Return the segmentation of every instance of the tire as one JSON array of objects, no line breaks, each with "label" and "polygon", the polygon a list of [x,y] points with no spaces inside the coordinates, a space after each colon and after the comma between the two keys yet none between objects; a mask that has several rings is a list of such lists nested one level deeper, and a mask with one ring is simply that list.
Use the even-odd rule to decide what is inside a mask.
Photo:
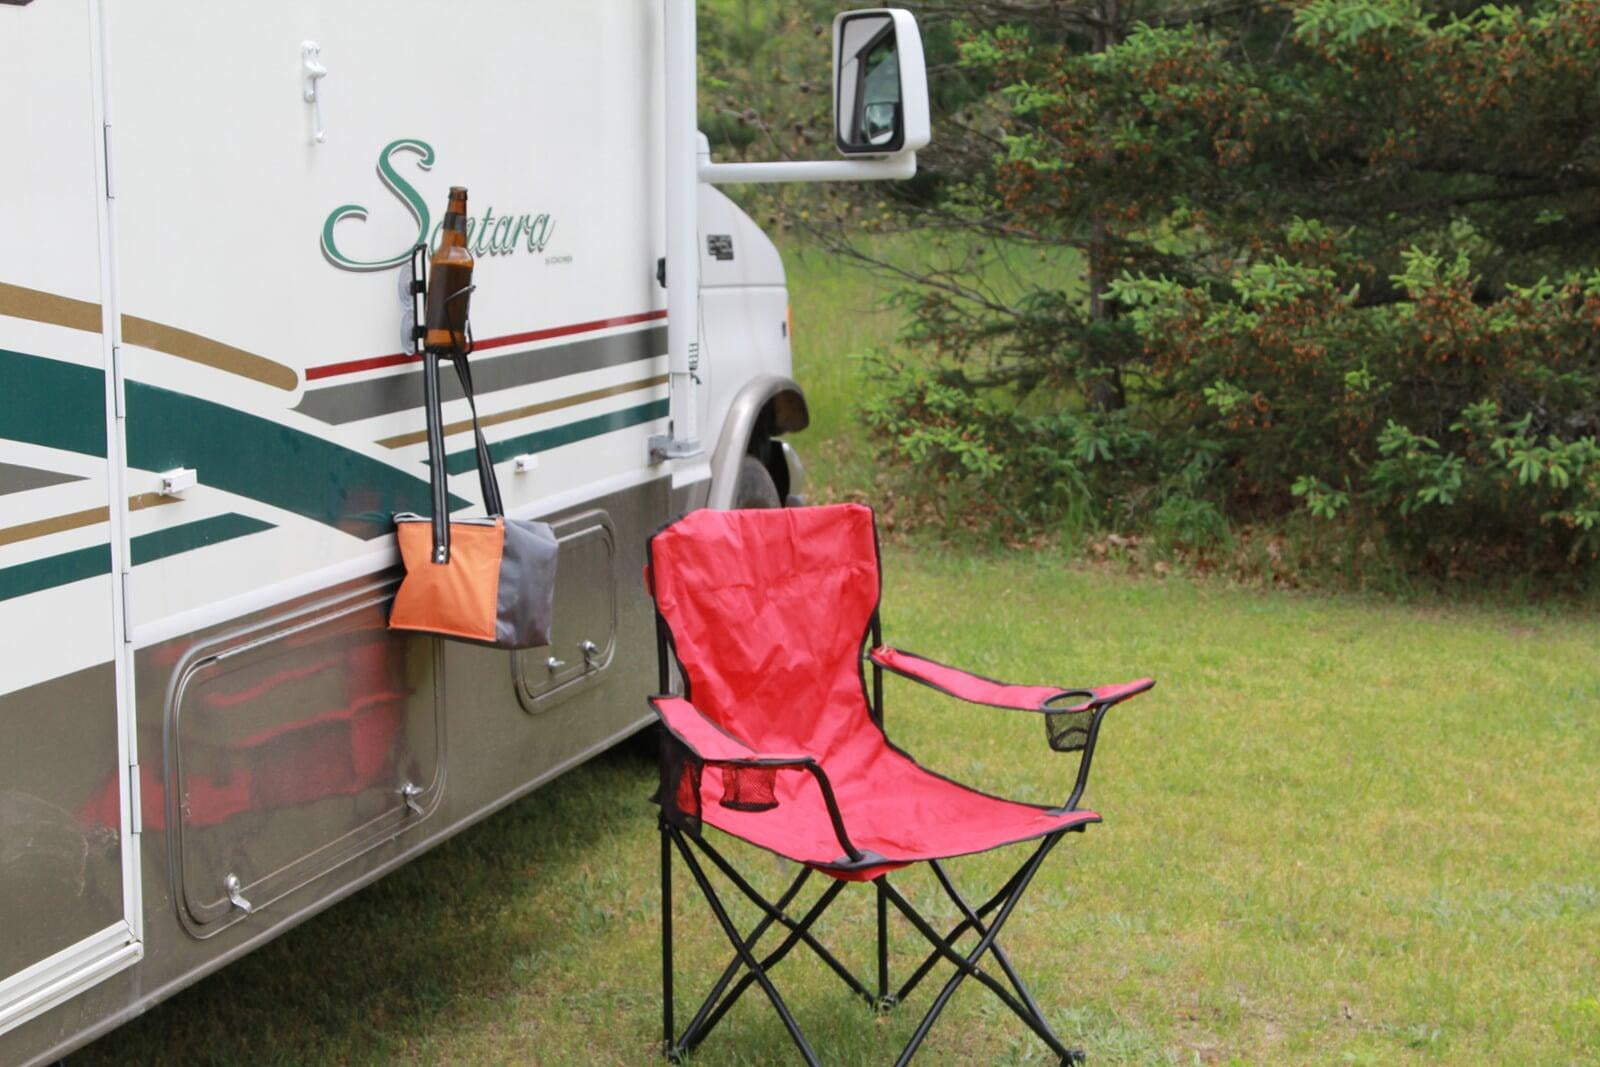
[{"label": "tire", "polygon": [[733,505],[734,509],[759,508],[778,508],[783,505],[771,474],[755,456],[746,455],[742,458],[734,493]]}]

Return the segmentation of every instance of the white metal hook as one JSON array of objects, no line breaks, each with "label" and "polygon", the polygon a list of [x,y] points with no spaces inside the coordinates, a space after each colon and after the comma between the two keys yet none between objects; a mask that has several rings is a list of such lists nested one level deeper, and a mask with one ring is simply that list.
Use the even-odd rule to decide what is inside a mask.
[{"label": "white metal hook", "polygon": [[303,99],[313,105],[314,139],[317,143],[325,143],[326,135],[318,83],[328,72],[320,59],[320,45],[314,41],[303,41],[302,46],[303,80]]}]

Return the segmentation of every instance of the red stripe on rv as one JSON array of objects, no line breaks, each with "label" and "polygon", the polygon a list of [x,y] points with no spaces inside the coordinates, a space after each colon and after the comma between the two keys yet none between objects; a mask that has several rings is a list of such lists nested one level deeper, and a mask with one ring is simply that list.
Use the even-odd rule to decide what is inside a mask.
[{"label": "red stripe on rv", "polygon": [[[666,309],[650,311],[519,333],[478,341],[474,347],[479,350],[533,342],[620,326],[665,319],[667,315]],[[309,381],[410,363],[419,357],[399,353],[343,362],[308,368],[304,373],[304,378]]]}]

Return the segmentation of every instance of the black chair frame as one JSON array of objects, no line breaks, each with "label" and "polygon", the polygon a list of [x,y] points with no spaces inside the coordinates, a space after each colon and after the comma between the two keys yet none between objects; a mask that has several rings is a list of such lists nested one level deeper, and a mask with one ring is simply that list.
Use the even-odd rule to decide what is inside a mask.
[{"label": "black chair frame", "polygon": [[[670,805],[658,794],[661,882],[663,1047],[669,1061],[680,1062],[699,1046],[752,984],[763,990],[807,1065],[820,1062],[768,973],[798,945],[805,944],[872,1010],[885,1012],[903,1003],[941,960],[955,967],[896,1059],[897,1067],[908,1064],[963,981],[971,977],[987,988],[1038,1036],[1064,1066],[1085,1063],[1084,1051],[1067,1047],[1053,1029],[997,939],[1042,864],[1064,835],[1086,829],[1082,823],[1039,837],[1031,854],[1001,887],[975,909],[958,890],[942,862],[925,861],[962,917],[944,936],[891,884],[888,872],[874,877],[877,917],[877,969],[875,990],[859,979],[811,933],[814,925],[850,883],[835,879],[798,918],[788,910],[816,871],[804,865],[774,902],[765,898],[706,838],[698,819],[673,818]],[[680,1033],[674,1024],[673,853],[682,860],[734,951],[687,1026]],[[930,952],[897,989],[891,990],[889,958],[889,910],[891,905],[928,941]],[[746,935],[737,928],[697,854],[705,857],[763,916]],[[1083,793],[1102,720],[1111,703],[1095,704],[1072,793],[1060,810],[1074,810]],[[671,632],[660,614],[656,614],[660,693],[670,692],[673,655]],[[870,711],[881,727],[883,720],[883,668],[869,662],[872,672]],[[758,958],[757,946],[775,925],[787,932],[775,948]],[[663,790],[673,741],[662,729]],[[879,615],[874,610],[869,630],[874,647],[882,643]],[[964,953],[956,946],[970,931],[977,934],[977,943]],[[852,853],[836,808],[833,813],[847,852]],[[991,957],[1005,981],[980,966]]]}]

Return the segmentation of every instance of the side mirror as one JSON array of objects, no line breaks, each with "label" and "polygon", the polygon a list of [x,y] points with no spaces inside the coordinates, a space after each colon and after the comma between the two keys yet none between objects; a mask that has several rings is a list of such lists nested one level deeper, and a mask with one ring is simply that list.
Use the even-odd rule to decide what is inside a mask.
[{"label": "side mirror", "polygon": [[913,152],[926,146],[932,138],[924,56],[916,20],[903,9],[872,9],[844,12],[834,20],[834,107],[837,148],[843,154],[882,156]]}]

